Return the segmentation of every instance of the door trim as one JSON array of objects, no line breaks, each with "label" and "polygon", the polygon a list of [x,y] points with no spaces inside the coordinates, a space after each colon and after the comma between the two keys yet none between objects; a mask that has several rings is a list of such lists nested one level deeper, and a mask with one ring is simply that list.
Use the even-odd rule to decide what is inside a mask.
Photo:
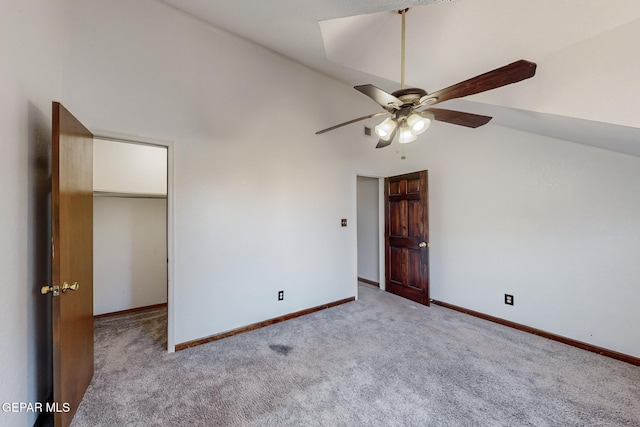
[{"label": "door trim", "polygon": [[167,255],[168,259],[167,266],[167,352],[171,353],[175,352],[175,270],[174,266],[175,254],[175,229],[174,225],[175,211],[174,159],[174,141],[161,140],[121,134],[103,130],[94,130],[94,138],[132,144],[166,147],[167,151]]},{"label": "door trim", "polygon": [[385,232],[385,177],[378,177],[378,200],[379,204],[378,209],[379,221],[378,219],[379,229],[379,258],[380,262],[379,269],[379,288],[386,291],[386,255]]}]

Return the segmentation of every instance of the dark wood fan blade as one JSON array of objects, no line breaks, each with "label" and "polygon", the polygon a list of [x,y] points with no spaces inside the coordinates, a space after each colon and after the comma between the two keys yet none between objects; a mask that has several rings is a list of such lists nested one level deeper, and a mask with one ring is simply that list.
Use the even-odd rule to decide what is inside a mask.
[{"label": "dark wood fan blade", "polygon": [[435,120],[472,128],[476,128],[486,124],[492,119],[492,117],[470,113],[438,108],[431,108],[423,111],[425,111],[433,114]]},{"label": "dark wood fan blade", "polygon": [[383,148],[390,145],[393,141],[395,138],[397,131],[397,127],[395,130],[394,128],[392,135],[389,139],[388,141],[382,140],[384,139],[379,139],[379,140],[375,148]]},{"label": "dark wood fan blade", "polygon": [[459,98],[483,92],[514,83],[533,77],[535,73],[537,65],[535,63],[524,60],[520,60],[503,67],[496,69],[430,94],[425,97],[425,104],[431,105],[452,99]]},{"label": "dark wood fan blade", "polygon": [[371,84],[356,86],[354,88],[372,99],[381,106],[389,111],[392,111],[399,108],[403,103],[400,99]]},{"label": "dark wood fan blade", "polygon": [[377,144],[375,148],[377,149],[379,148],[383,148],[390,145],[392,142],[391,138],[389,141],[385,141],[381,139],[380,139]]},{"label": "dark wood fan blade", "polygon": [[382,115],[388,114],[388,112],[377,112],[379,113],[375,113],[365,116],[351,120],[322,130],[315,133],[317,135],[342,127],[353,123]]}]

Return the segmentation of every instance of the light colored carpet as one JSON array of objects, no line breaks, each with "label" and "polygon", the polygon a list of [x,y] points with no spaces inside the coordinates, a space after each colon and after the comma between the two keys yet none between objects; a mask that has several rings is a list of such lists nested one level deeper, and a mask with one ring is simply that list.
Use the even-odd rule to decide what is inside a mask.
[{"label": "light colored carpet", "polygon": [[165,353],[165,310],[158,310],[96,320],[96,374],[71,426],[505,426],[640,426],[640,368],[437,306],[426,308],[366,285],[360,285],[360,300],[173,354]]}]

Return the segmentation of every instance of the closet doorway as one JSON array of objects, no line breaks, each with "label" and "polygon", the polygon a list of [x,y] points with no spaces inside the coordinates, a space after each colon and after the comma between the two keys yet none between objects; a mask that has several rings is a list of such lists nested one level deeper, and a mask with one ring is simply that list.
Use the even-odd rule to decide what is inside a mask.
[{"label": "closet doorway", "polygon": [[[165,146],[104,137],[94,137],[94,317],[106,317],[154,309],[167,313],[168,299],[168,158],[169,147]],[[171,341],[167,339],[167,348],[171,351]]]}]

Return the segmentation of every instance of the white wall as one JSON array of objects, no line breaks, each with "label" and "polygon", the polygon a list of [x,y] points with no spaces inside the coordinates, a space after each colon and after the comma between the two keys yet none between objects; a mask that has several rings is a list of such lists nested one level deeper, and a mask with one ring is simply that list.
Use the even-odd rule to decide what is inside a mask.
[{"label": "white wall", "polygon": [[[349,159],[343,157],[341,147],[352,141],[344,137],[321,138],[313,133],[344,118],[327,105],[341,104],[356,114],[366,115],[371,105],[343,85],[255,45],[205,25],[156,1],[73,1],[71,43],[72,47],[63,87],[68,108],[78,114],[89,128],[175,141],[175,301],[175,337],[177,344],[351,296],[356,294],[356,227],[340,228],[340,218],[355,219],[355,175]],[[277,302],[277,291],[285,290],[285,301]]]},{"label": "white wall", "polygon": [[93,187],[95,192],[125,193],[158,196],[167,194],[167,149],[163,147],[120,142],[94,138],[94,178]]},{"label": "white wall", "polygon": [[158,304],[167,302],[166,199],[111,197],[94,197],[94,311],[95,315]]},{"label": "white wall", "polygon": [[[60,97],[62,63],[67,44],[66,2],[62,1],[4,0],[0,3],[0,194],[3,201],[0,205],[0,269],[2,273],[0,307],[0,402],[24,402],[45,401],[51,389],[51,334],[49,328],[50,298],[39,295],[40,286],[50,281],[50,181],[51,101]],[[0,426],[19,426],[32,425],[37,415],[33,413],[6,413],[0,410]]]},{"label": "white wall", "polygon": [[[638,357],[640,346],[635,325],[640,324],[640,290],[638,286],[640,249],[640,158],[490,125],[474,130],[436,123],[414,143],[390,148],[385,154],[361,145],[352,147],[359,171],[385,176],[425,169],[429,170],[431,293],[432,298]],[[503,304],[505,292],[515,296],[514,307]]]},{"label": "white wall", "polygon": [[357,215],[358,277],[370,280],[379,283],[380,272],[379,249],[379,243],[380,239],[379,232],[379,184],[377,178],[373,178],[357,176]]}]

